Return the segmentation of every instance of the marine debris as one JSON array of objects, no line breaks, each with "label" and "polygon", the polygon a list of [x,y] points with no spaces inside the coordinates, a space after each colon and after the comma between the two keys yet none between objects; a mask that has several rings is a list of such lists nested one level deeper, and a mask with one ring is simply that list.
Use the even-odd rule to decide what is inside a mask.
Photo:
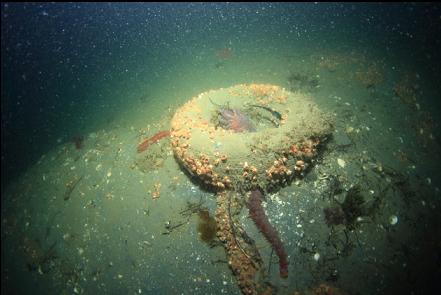
[{"label": "marine debris", "polygon": [[[260,294],[274,290],[266,281],[269,268],[265,269],[255,242],[245,231],[237,217],[245,204],[248,208],[250,216],[279,258],[279,271],[282,278],[288,278],[288,258],[278,233],[270,223],[262,206],[262,193],[277,190],[291,182],[295,177],[303,176],[312,165],[321,145],[325,143],[333,129],[332,119],[328,114],[324,113],[310,100],[308,95],[298,92],[292,93],[278,86],[265,84],[243,84],[224,89],[211,90],[194,97],[177,110],[171,122],[172,147],[176,159],[185,170],[207,188],[217,192],[217,206],[216,211],[217,235],[225,250],[229,265],[243,294]],[[248,117],[248,111],[241,110],[245,105],[249,109],[252,104],[263,111],[250,110],[251,117],[266,116],[269,111],[279,122],[277,128],[260,122],[259,129],[250,134],[254,129]],[[251,191],[251,197],[246,193]]]},{"label": "marine debris", "polygon": [[142,153],[144,151],[152,144],[160,140],[161,139],[170,135],[170,131],[166,130],[158,132],[154,135],[153,136],[143,140],[137,147],[137,151],[138,153]]}]

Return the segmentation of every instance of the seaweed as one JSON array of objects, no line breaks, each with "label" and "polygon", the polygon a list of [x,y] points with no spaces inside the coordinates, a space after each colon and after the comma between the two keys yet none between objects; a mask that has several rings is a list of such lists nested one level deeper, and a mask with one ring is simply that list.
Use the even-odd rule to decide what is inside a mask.
[{"label": "seaweed", "polygon": [[346,223],[345,223],[348,228],[354,228],[358,217],[365,215],[365,211],[363,205],[365,202],[364,198],[361,193],[359,186],[353,186],[347,193],[344,201],[341,205],[341,209],[342,209],[345,215]]},{"label": "seaweed", "polygon": [[180,211],[179,214],[186,219],[183,221],[174,222],[168,221],[165,223],[165,227],[166,231],[162,232],[162,235],[167,235],[171,234],[174,230],[188,223],[193,214],[204,210],[206,209],[202,209],[203,202],[202,197],[202,195],[197,203],[195,203],[187,201],[186,208]]},{"label": "seaweed", "polygon": [[186,220],[186,221],[173,224],[169,221],[168,220],[165,224],[166,231],[165,231],[160,234],[164,235],[168,235],[172,233],[172,231],[182,226],[183,225],[187,224],[188,220]]},{"label": "seaweed", "polygon": [[335,206],[324,208],[325,221],[328,226],[340,225],[346,223],[346,219],[345,214],[340,205],[336,205],[338,206]]},{"label": "seaweed", "polygon": [[[348,190],[345,197],[344,201],[341,203],[334,199],[337,204],[323,209],[326,224],[329,226],[344,225],[349,229],[354,229],[357,223],[357,219],[362,216],[366,216],[368,213],[372,213],[374,212],[373,208],[378,205],[375,201],[373,206],[367,207],[365,205],[365,200],[358,185],[356,185]],[[337,191],[341,191],[338,185],[337,187]]]},{"label": "seaweed", "polygon": [[211,216],[210,215],[208,210],[204,209],[200,209],[198,212],[198,217],[199,217],[197,229],[199,234],[200,239],[207,244],[210,245],[213,243],[216,237],[216,231],[217,231],[215,219]]}]

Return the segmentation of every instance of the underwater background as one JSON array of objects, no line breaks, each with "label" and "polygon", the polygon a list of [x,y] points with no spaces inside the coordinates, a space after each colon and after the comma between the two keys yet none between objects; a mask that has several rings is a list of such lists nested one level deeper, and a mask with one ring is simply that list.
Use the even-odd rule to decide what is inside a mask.
[{"label": "underwater background", "polygon": [[260,3],[187,3],[183,4],[61,3],[1,3],[1,126],[2,294],[241,294],[222,249],[216,242],[215,194],[202,188],[185,174],[175,160],[166,133],[141,153],[136,150],[141,141],[170,128],[170,121],[177,108],[193,97],[208,90],[249,83],[271,84],[310,94],[321,109],[335,117],[334,135],[316,163],[306,175],[266,198],[266,213],[283,241],[288,255],[290,276],[286,279],[278,277],[276,257],[243,208],[238,218],[255,241],[269,270],[267,279],[279,294],[343,294],[422,294],[439,287],[435,278],[441,277],[441,174],[440,123],[441,101],[441,8],[440,4]]}]

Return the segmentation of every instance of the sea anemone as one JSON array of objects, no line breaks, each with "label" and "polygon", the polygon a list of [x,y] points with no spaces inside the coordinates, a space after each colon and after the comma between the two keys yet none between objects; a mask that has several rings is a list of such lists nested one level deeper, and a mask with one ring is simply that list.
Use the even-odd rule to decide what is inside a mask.
[{"label": "sea anemone", "polygon": [[218,118],[219,126],[225,129],[230,130],[237,133],[242,132],[255,132],[256,130],[253,124],[249,118],[241,111],[237,109],[225,108],[221,108],[218,113]]}]

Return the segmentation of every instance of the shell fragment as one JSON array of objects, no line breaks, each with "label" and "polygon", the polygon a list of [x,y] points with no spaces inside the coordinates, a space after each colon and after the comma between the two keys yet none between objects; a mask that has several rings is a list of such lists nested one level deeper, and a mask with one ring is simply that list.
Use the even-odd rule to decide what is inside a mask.
[{"label": "shell fragment", "polygon": [[337,161],[338,165],[343,168],[346,166],[346,162],[342,159],[338,158]]}]

